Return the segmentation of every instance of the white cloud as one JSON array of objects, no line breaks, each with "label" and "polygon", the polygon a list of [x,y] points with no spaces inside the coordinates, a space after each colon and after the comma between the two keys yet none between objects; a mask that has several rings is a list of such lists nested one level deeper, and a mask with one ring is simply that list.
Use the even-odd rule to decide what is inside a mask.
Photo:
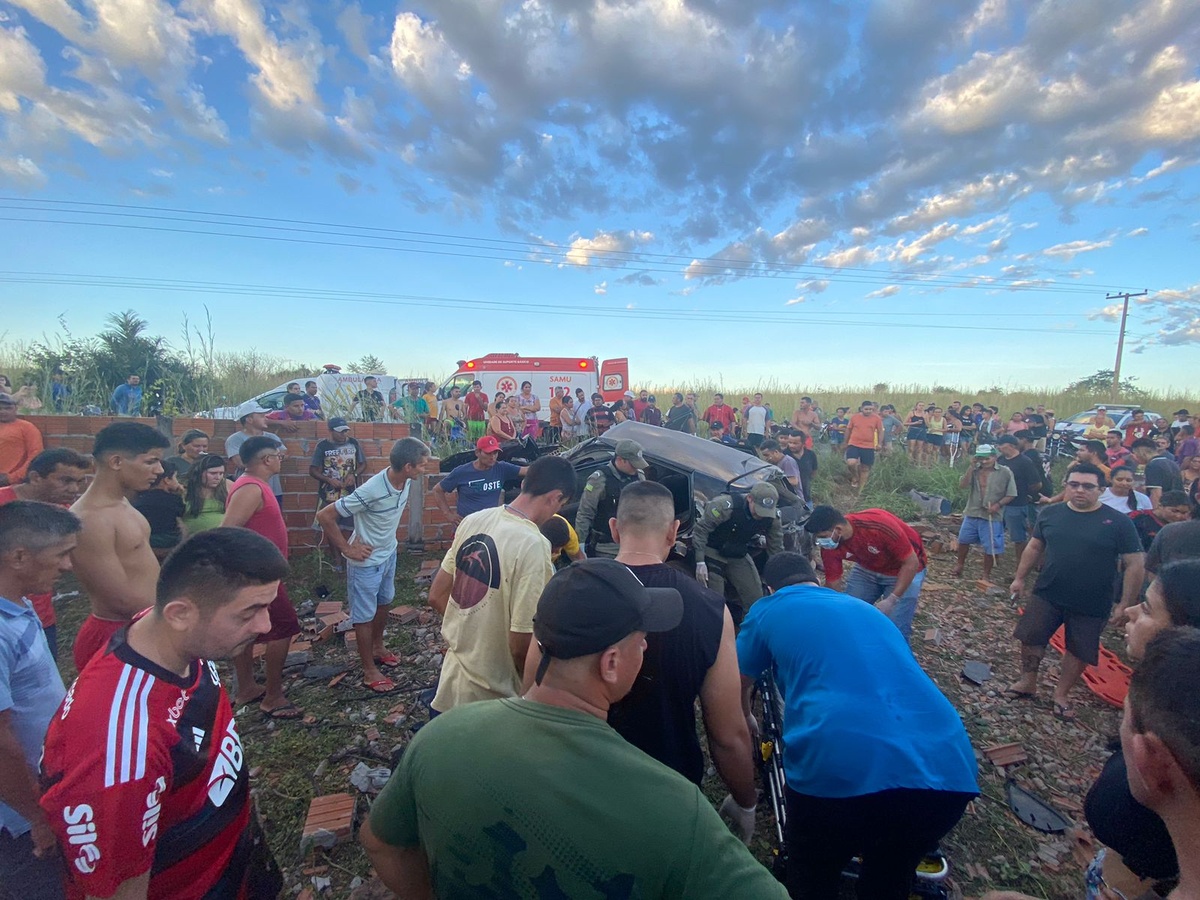
[{"label": "white cloud", "polygon": [[1147,235],[1149,233],[1149,229],[1145,227],[1138,227],[1129,231],[1126,235],[1126,237],[1139,237]]},{"label": "white cloud", "polygon": [[900,286],[892,284],[871,292],[865,295],[864,299],[876,299],[890,297],[899,293],[901,289]]},{"label": "white cloud", "polygon": [[598,284],[594,286],[594,293],[598,295],[606,295],[608,291],[607,281],[603,281]]},{"label": "white cloud", "polygon": [[1112,246],[1112,240],[1095,241],[1078,240],[1057,244],[1043,250],[1042,255],[1069,261],[1079,254],[1098,250]]},{"label": "white cloud", "polygon": [[639,246],[654,241],[654,235],[649,232],[605,232],[601,231],[591,238],[578,237],[572,240],[564,258],[567,264],[587,267],[594,261],[600,264],[623,264],[629,260],[629,254]]}]

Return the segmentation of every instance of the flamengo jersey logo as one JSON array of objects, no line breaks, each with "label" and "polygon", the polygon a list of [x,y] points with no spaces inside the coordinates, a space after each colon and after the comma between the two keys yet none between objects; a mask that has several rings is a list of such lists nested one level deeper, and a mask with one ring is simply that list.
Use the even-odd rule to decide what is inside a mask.
[{"label": "flamengo jersey logo", "polygon": [[221,741],[218,755],[209,778],[208,787],[208,799],[217,807],[222,806],[235,785],[243,763],[243,752],[235,721],[231,720],[226,733]]},{"label": "flamengo jersey logo", "polygon": [[156,781],[154,790],[146,796],[146,811],[143,816],[142,829],[142,835],[143,847],[147,847],[156,838],[158,831],[158,822],[162,809],[160,799],[162,792],[166,790],[166,780],[161,775]]},{"label": "flamengo jersey logo", "polygon": [[75,686],[78,682],[73,682],[67,692],[63,702],[60,716],[60,720],[65,720],[69,713],[73,704]]},{"label": "flamengo jersey logo", "polygon": [[97,833],[93,818],[93,810],[88,804],[72,807],[65,807],[63,811],[63,819],[67,827],[66,831],[69,848],[75,848],[74,866],[82,874],[93,874],[102,855],[97,844]]}]

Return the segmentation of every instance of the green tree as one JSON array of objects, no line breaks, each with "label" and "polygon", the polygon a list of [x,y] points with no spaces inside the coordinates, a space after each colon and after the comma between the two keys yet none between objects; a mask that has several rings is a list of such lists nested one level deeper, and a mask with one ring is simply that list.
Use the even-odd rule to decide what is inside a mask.
[{"label": "green tree", "polygon": [[364,356],[350,364],[350,371],[356,373],[382,375],[387,373],[387,366],[382,360],[372,354],[365,354]]},{"label": "green tree", "polygon": [[[1074,381],[1068,386],[1067,390],[1099,394],[1106,394],[1111,391],[1114,374],[1114,369],[1096,371],[1093,375]],[[1121,379],[1118,386],[1120,395],[1133,399],[1146,393],[1135,384],[1137,376]]]}]

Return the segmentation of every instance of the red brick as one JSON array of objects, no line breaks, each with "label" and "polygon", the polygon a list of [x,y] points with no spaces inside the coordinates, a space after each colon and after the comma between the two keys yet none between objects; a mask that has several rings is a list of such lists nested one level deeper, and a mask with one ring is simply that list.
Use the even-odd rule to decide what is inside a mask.
[{"label": "red brick", "polygon": [[390,619],[401,624],[407,624],[416,620],[420,612],[411,606],[403,605],[391,608],[388,614]]},{"label": "red brick", "polygon": [[329,831],[335,835],[336,843],[343,843],[351,838],[356,804],[352,794],[343,793],[316,797],[311,802],[302,834],[302,848],[309,838],[321,831]]},{"label": "red brick", "polygon": [[315,608],[315,614],[319,617],[327,616],[344,611],[343,605],[337,601],[320,601]]}]

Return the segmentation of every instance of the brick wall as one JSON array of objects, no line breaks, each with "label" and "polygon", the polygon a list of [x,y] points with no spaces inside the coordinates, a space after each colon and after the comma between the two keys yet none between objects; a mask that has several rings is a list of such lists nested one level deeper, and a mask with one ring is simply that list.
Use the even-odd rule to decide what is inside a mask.
[{"label": "brick wall", "polygon": [[[309,476],[308,469],[316,444],[328,435],[325,422],[297,422],[299,429],[294,433],[280,434],[288,449],[281,471],[281,479],[284,493],[283,510],[289,533],[291,552],[308,551],[317,546],[321,534],[312,528],[317,502],[317,482]],[[109,417],[32,415],[27,419],[40,429],[46,447],[68,447],[82,453],[91,454],[95,433],[116,419]],[[372,475],[386,468],[388,454],[394,441],[408,435],[408,425],[396,423],[350,423],[351,435],[357,439],[366,458],[366,475]],[[441,478],[436,457],[430,459],[421,487],[423,499],[420,531],[416,538],[423,541],[425,550],[445,550],[449,545],[455,529],[431,500],[431,489]],[[224,440],[238,427],[233,420],[137,418],[123,421],[138,421],[153,427],[169,428],[176,439],[193,427],[211,435],[210,450],[223,455]],[[409,539],[410,524],[415,511],[412,502],[397,532],[402,552]]]}]

